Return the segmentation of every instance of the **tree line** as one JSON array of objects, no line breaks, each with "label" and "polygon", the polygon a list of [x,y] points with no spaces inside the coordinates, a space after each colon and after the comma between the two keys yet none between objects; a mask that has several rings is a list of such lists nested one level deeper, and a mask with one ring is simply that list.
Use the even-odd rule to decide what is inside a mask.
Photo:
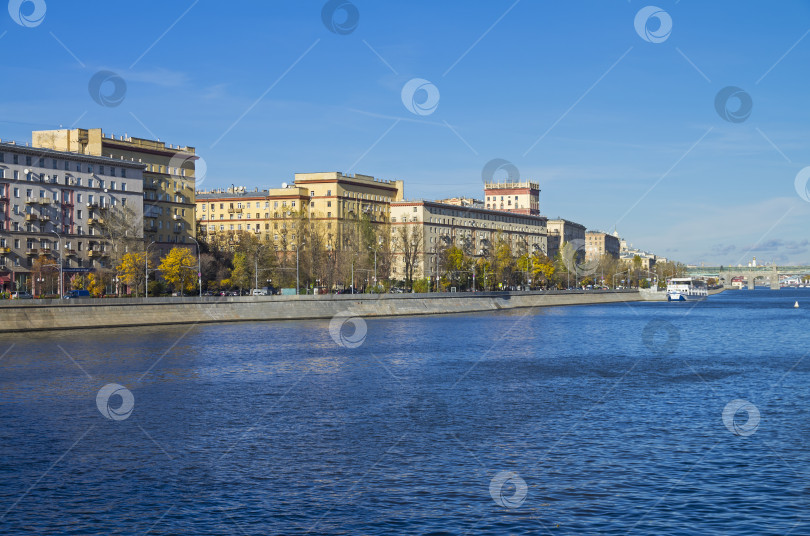
[{"label": "tree line", "polygon": [[[583,244],[564,243],[553,259],[527,240],[497,232],[489,239],[480,241],[477,252],[470,236],[439,237],[430,252],[426,250],[421,226],[400,225],[392,234],[390,224],[372,221],[366,213],[330,224],[310,217],[303,210],[285,212],[266,233],[276,240],[262,240],[259,233],[248,231],[205,232],[202,226],[198,229],[199,261],[194,243],[175,247],[162,257],[154,250],[149,251],[138,232],[142,223],[128,207],[106,208],[97,235],[105,250],[105,266],[90,273],[73,275],[65,288],[86,288],[94,295],[128,293],[132,295],[199,292],[197,272],[199,263],[203,291],[241,291],[258,287],[295,288],[298,281],[300,293],[341,291],[384,292],[393,287],[416,292],[459,290],[495,290],[515,288],[546,289],[580,288],[589,285],[601,287],[646,287],[656,279],[663,285],[666,278],[685,274],[684,266],[678,263],[657,263],[651,272],[642,269],[642,259],[637,255],[629,265],[608,255],[586,263]],[[58,265],[45,257],[35,260],[33,279],[53,287],[53,277],[58,276]]]}]

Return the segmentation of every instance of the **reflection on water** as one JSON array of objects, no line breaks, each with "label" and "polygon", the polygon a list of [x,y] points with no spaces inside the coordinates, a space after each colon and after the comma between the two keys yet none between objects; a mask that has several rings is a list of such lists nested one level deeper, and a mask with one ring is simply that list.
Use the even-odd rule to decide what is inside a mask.
[{"label": "reflection on water", "polygon": [[[794,299],[810,306],[810,290],[727,292],[698,305],[657,303],[570,307],[483,314],[365,320],[365,340],[355,349],[336,343],[328,321],[229,324],[22,334],[0,340],[0,499],[1,533],[138,534],[500,534],[576,533],[745,534],[807,532],[797,526],[806,503],[808,409],[807,308],[792,309]],[[98,409],[97,394],[110,383],[127,389],[107,388],[109,409],[117,408],[131,392],[133,409],[118,420]]]}]

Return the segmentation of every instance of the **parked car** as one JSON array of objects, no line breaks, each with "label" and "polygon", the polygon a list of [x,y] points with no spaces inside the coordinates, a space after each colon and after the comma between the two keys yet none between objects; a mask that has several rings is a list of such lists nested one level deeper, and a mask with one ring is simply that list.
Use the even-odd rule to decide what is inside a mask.
[{"label": "parked car", "polygon": [[87,298],[89,298],[90,294],[88,290],[79,289],[73,290],[68,291],[68,293],[63,296],[63,299]]},{"label": "parked car", "polygon": [[270,289],[267,287],[264,287],[260,288],[254,288],[252,291],[252,296],[265,296],[270,295]]},{"label": "parked car", "polygon": [[18,291],[13,293],[12,292],[11,299],[33,299],[33,295],[27,292],[22,291]]}]

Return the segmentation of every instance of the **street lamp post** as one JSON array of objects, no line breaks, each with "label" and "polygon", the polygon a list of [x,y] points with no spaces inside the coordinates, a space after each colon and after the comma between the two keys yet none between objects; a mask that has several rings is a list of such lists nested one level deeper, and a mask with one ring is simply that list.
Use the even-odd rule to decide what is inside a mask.
[{"label": "street lamp post", "polygon": [[201,272],[200,246],[197,240],[193,237],[189,237],[194,241],[197,247],[198,267],[198,281],[199,293],[199,297],[202,298]]},{"label": "street lamp post", "polygon": [[374,283],[376,288],[378,283],[377,280],[377,252],[382,246],[382,239],[381,236],[378,240],[378,243],[376,247],[369,246],[369,249],[373,249],[374,253]]},{"label": "street lamp post", "polygon": [[256,252],[256,253],[254,257],[255,262],[254,283],[254,289],[258,289],[258,259],[259,251],[261,247],[261,245],[257,245]]},{"label": "street lamp post", "polygon": [[62,243],[61,236],[55,231],[50,231],[58,237],[58,245],[57,249],[59,250],[60,258],[59,256],[60,277],[59,275],[60,281],[60,298],[64,296],[64,289],[63,266],[63,257],[64,253],[63,251],[61,241]]},{"label": "street lamp post", "polygon": [[145,299],[148,298],[148,248],[156,242],[153,241],[145,247],[145,281],[144,285],[145,295]]},{"label": "street lamp post", "polygon": [[299,295],[300,284],[300,280],[299,275],[300,277],[299,266],[299,245],[293,244],[293,247],[295,247],[296,255],[296,295]]}]

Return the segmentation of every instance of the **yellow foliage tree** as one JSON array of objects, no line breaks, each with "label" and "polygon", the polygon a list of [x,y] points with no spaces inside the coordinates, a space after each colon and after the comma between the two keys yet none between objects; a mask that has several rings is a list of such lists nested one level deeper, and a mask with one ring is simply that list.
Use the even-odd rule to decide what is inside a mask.
[{"label": "yellow foliage tree", "polygon": [[104,292],[104,283],[102,278],[97,274],[92,273],[87,276],[88,285],[87,289],[93,297],[101,297]]},{"label": "yellow foliage tree", "polygon": [[197,260],[187,248],[179,247],[173,247],[166,256],[162,258],[159,267],[164,279],[176,289],[190,291],[194,289],[197,278],[196,272],[197,266]]},{"label": "yellow foliage tree", "polygon": [[121,263],[116,268],[119,279],[137,292],[139,288],[143,286],[145,278],[145,253],[127,253],[123,255]]}]

